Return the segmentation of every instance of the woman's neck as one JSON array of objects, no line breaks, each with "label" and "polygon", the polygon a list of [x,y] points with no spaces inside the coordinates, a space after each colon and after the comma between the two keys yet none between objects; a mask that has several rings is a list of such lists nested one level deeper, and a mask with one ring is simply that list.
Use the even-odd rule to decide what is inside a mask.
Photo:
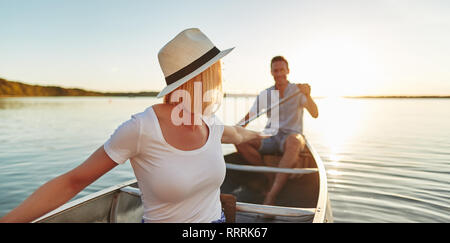
[{"label": "woman's neck", "polygon": [[[185,127],[193,131],[194,131],[199,128],[203,125],[202,118],[202,114],[200,113],[196,113],[192,112],[188,109],[186,107],[182,106],[182,111],[180,111],[183,121],[180,125],[181,126]],[[176,106],[180,104],[172,104],[171,110],[171,114],[173,113]],[[176,117],[179,117],[179,114],[177,114]]]}]

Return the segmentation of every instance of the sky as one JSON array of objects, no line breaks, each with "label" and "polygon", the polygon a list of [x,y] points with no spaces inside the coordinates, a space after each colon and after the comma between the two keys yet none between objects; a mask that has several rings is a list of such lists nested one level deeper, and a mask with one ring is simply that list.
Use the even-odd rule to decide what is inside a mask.
[{"label": "sky", "polygon": [[206,1],[192,0],[188,1],[170,0],[161,1],[117,0],[0,0],[0,77],[10,80],[41,85],[54,85],[70,88],[74,87],[97,91],[116,92],[160,91],[165,85],[164,76],[158,63],[157,54],[163,45],[184,29],[196,27],[206,34],[219,49],[236,48],[223,59],[224,91],[232,93],[257,93],[274,84],[270,71],[270,61],[273,56],[284,55],[289,62],[290,72],[289,81],[295,83],[310,83],[312,96],[377,95],[450,95],[450,0],[370,0],[323,0],[269,1],[255,0]]}]

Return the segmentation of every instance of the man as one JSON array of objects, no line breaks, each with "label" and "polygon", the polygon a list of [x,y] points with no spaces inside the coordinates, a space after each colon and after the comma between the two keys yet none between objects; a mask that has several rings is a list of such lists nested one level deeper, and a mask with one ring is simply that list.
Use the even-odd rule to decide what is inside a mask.
[{"label": "man", "polygon": [[[302,92],[279,106],[278,110],[274,109],[267,113],[268,120],[265,131],[275,130],[277,133],[269,138],[261,139],[255,139],[235,146],[239,152],[247,161],[254,165],[265,165],[260,154],[270,154],[279,153],[283,154],[279,164],[279,168],[293,168],[298,166],[297,163],[299,154],[305,147],[305,140],[303,136],[303,108],[306,108],[313,118],[318,118],[318,108],[314,101],[310,95],[311,89],[308,84],[297,84],[291,83],[286,79],[289,72],[288,62],[283,56],[276,56],[271,61],[271,73],[275,81],[275,85],[270,87],[259,94],[255,102],[249,112],[241,122],[255,115],[261,110],[271,106],[271,104],[275,104],[281,99],[291,95],[299,90]],[[289,177],[289,174],[277,173],[274,179],[273,174],[268,173],[269,186],[272,185],[265,198],[263,204],[270,205],[274,205],[277,195],[281,190]]]}]

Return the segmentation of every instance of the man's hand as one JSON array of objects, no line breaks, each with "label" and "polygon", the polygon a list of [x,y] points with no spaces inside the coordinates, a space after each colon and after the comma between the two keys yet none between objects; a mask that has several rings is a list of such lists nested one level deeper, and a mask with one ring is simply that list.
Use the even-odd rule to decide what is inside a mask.
[{"label": "man's hand", "polygon": [[302,93],[305,95],[307,100],[304,106],[306,108],[313,118],[317,118],[318,116],[318,110],[317,106],[314,101],[310,95],[311,91],[311,89],[310,85],[305,83],[306,84],[296,84]]},{"label": "man's hand", "polygon": [[306,95],[305,96],[309,97],[311,92],[311,88],[310,85],[305,83],[306,84],[296,84],[302,93]]}]

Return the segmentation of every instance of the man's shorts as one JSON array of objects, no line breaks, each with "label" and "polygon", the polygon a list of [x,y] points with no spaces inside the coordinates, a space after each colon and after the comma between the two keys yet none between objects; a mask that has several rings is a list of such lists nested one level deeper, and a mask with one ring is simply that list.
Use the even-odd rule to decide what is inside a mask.
[{"label": "man's shorts", "polygon": [[284,144],[288,136],[292,134],[297,134],[299,133],[286,132],[279,130],[277,134],[273,136],[266,138],[261,141],[261,143],[260,147],[258,151],[262,154],[278,154],[282,155],[284,152]]}]

